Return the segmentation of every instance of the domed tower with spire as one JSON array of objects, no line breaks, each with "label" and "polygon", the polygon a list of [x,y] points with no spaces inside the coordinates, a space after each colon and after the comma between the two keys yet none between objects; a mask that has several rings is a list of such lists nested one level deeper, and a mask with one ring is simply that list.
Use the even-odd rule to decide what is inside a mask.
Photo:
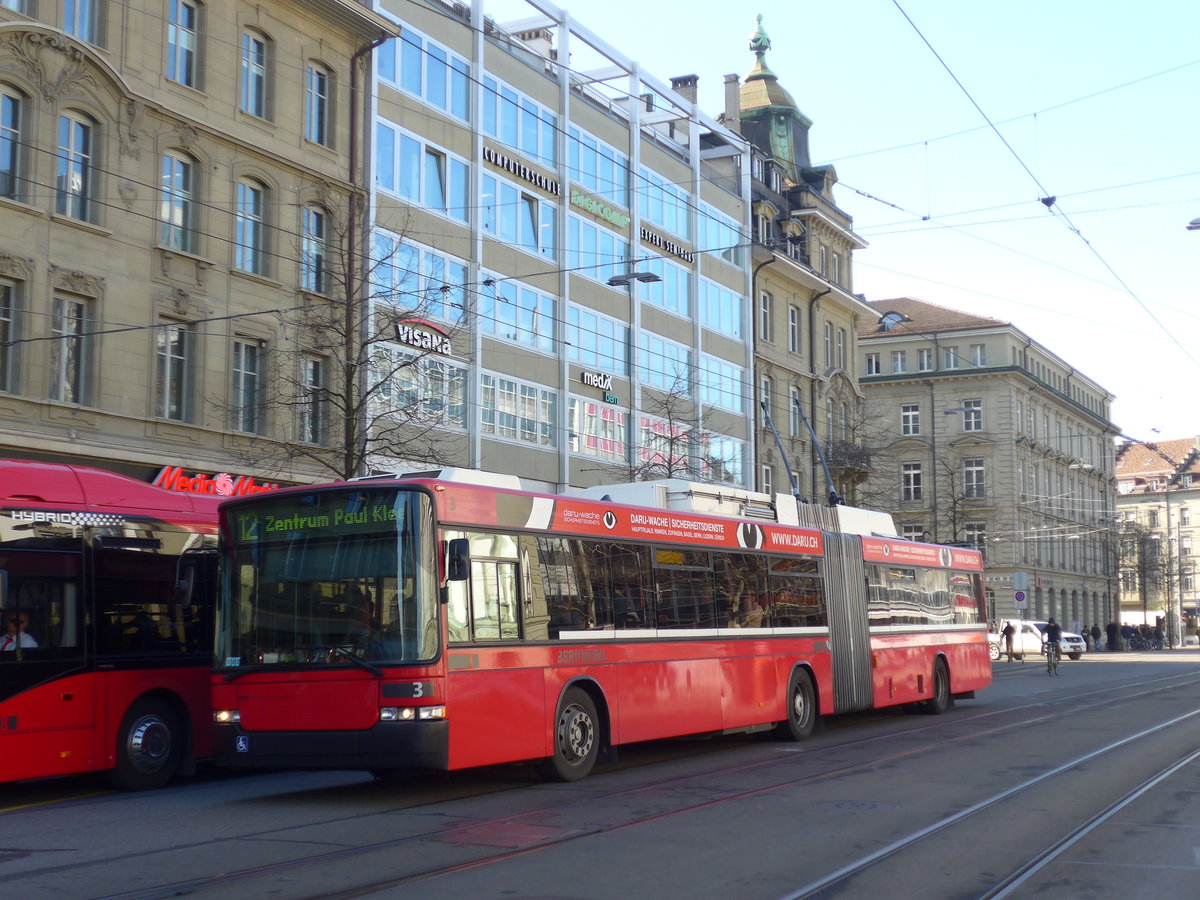
[{"label": "domed tower with spire", "polygon": [[[866,243],[853,232],[851,217],[833,202],[833,189],[838,179],[832,165],[812,166],[809,147],[811,122],[766,62],[771,43],[759,14],[748,48],[756,56],[754,67],[734,93],[735,76],[727,77],[726,121],[736,119],[738,130],[751,145],[752,245],[751,295],[755,304],[756,403],[771,413],[755,434],[761,491],[789,482],[798,497],[842,496],[853,501],[871,466],[865,449],[865,411],[858,383],[859,360],[854,341],[861,316],[875,313],[852,289],[851,256]],[[800,425],[806,416],[812,431]],[[736,96],[737,110],[730,109]]]},{"label": "domed tower with spire", "polygon": [[740,131],[748,140],[774,159],[784,172],[785,179],[791,186],[802,183],[802,172],[811,166],[807,134],[813,122],[800,111],[791,95],[780,83],[776,75],[767,65],[766,54],[772,44],[762,24],[763,17],[759,13],[755,30],[751,37],[749,47],[756,57],[756,63],[745,79],[740,91]]}]

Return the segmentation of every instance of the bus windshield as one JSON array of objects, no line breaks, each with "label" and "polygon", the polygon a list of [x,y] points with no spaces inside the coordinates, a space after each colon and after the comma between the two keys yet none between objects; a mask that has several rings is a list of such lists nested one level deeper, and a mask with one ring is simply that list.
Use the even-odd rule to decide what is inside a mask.
[{"label": "bus windshield", "polygon": [[222,580],[215,659],[218,667],[318,664],[358,665],[377,671],[368,661],[396,663],[427,661],[438,651],[438,603],[432,504],[427,495],[413,489],[375,488],[347,491],[343,489],[274,495],[232,505],[222,510]]}]

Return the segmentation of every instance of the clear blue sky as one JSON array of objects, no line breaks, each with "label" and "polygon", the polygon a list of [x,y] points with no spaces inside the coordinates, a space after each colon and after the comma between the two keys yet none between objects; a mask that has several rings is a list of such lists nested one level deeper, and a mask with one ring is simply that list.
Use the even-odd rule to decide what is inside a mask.
[{"label": "clear blue sky", "polygon": [[[1145,439],[1200,435],[1200,233],[1184,226],[1200,214],[1200,3],[1195,0],[1008,0],[837,0],[761,0],[757,3],[661,0],[579,0],[560,4],[584,24],[663,81],[680,74],[699,74],[701,106],[714,115],[721,110],[723,76],[748,73],[755,59],[746,47],[758,12],[773,43],[768,62],[813,124],[809,142],[814,163],[835,165],[841,184],[835,197],[871,247],[855,254],[855,290],[874,300],[905,295],[1009,321],[1115,395],[1112,419],[1126,434]],[[534,13],[522,0],[485,0],[485,11],[502,22]],[[1058,198],[1052,211],[1038,201],[1048,194]]]}]

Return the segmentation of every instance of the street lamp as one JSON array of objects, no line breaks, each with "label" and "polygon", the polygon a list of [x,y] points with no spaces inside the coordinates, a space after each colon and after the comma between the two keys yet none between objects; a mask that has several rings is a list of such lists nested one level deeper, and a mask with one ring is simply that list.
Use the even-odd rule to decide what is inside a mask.
[{"label": "street lamp", "polygon": [[650,283],[662,281],[660,276],[651,272],[633,272],[622,274],[614,275],[607,280],[607,285],[616,287],[627,286],[632,282],[637,281]]},{"label": "street lamp", "polygon": [[1187,225],[1187,230],[1200,230],[1200,217],[1191,220]]}]

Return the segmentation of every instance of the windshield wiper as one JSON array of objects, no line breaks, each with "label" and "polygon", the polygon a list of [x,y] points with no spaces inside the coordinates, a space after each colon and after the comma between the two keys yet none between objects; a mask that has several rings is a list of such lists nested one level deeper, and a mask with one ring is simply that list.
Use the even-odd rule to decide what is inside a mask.
[{"label": "windshield wiper", "polygon": [[383,677],[383,671],[373,664],[362,657],[342,647],[334,647],[330,648],[333,652],[378,677]]}]

